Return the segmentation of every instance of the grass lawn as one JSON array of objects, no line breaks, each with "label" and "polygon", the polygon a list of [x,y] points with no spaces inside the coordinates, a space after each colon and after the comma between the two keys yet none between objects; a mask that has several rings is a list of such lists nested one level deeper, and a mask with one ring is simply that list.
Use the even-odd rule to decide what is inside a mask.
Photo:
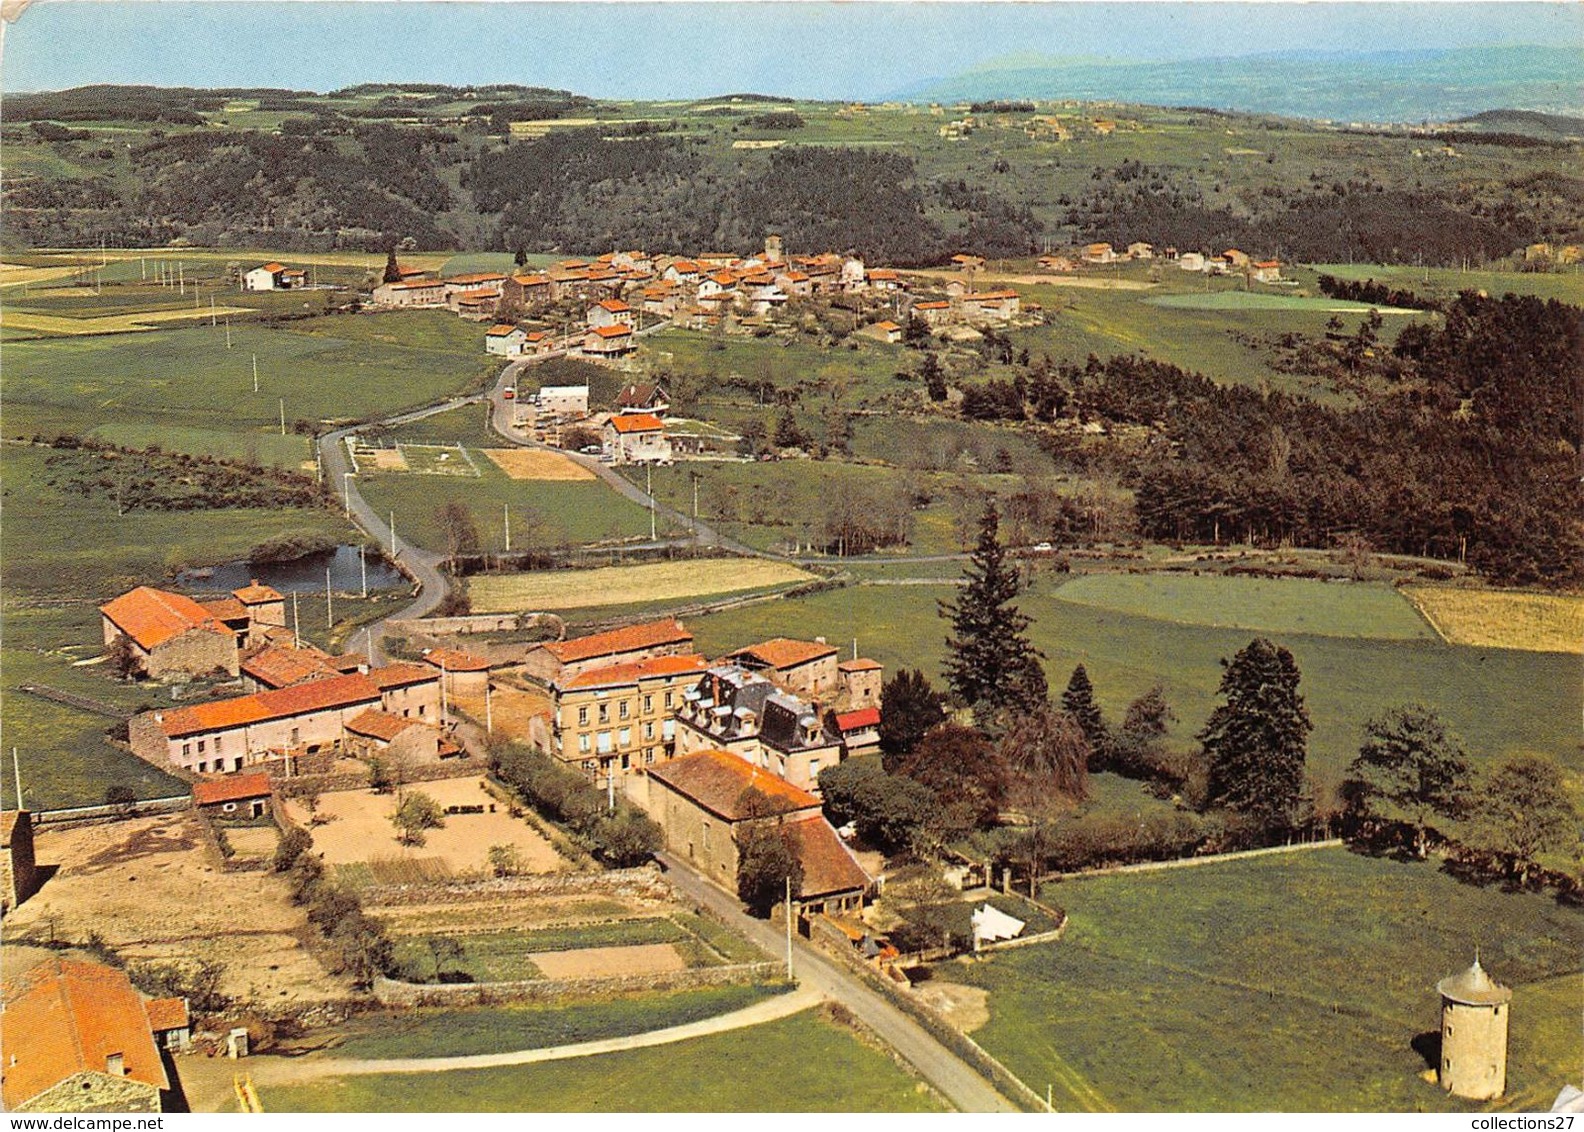
[{"label": "grass lawn", "polygon": [[[753,381],[768,381],[778,390],[801,388],[811,390],[822,381],[845,386],[857,403],[901,386],[891,376],[899,369],[916,368],[917,357],[899,345],[890,345],[859,336],[849,337],[838,349],[829,349],[811,340],[773,336],[762,338],[740,335],[722,336],[672,327],[644,341],[644,354],[655,357],[659,365],[673,371],[717,378],[737,374]],[[704,394],[704,416],[709,417],[708,407],[723,404],[742,406],[757,405],[757,399],[745,389],[714,389]]]},{"label": "grass lawn", "polygon": [[575,1000],[463,1010],[426,1010],[361,1019],[352,1024],[351,1036],[331,1053],[332,1057],[367,1059],[464,1056],[564,1045],[629,1035],[684,1024],[738,1010],[791,988],[786,985],[738,985],[596,1000]]},{"label": "grass lawn", "polygon": [[[90,337],[14,343],[7,348],[6,434],[10,436],[93,431],[112,419],[118,427],[139,426],[171,449],[193,439],[197,450],[242,458],[279,434],[282,399],[288,431],[295,421],[355,420],[387,415],[480,385],[495,368],[481,353],[482,330],[443,311],[310,318],[279,329],[258,325],[232,326],[232,349],[225,348],[225,330],[206,326],[125,336]],[[253,391],[252,360],[258,358],[259,393]],[[197,437],[181,430],[203,430]]]},{"label": "grass lawn", "polygon": [[498,1069],[450,1071],[438,1074],[368,1076],[267,1090],[262,1100],[269,1111],[447,1111],[644,1112],[715,1111],[912,1112],[941,1110],[937,1099],[882,1053],[812,1010],[755,1027],[662,1046],[591,1057]]},{"label": "grass lawn", "polygon": [[[1301,689],[1315,725],[1309,744],[1309,770],[1324,784],[1334,784],[1359,747],[1363,722],[1389,707],[1417,699],[1436,709],[1463,738],[1476,765],[1489,765],[1522,751],[1544,754],[1577,774],[1584,770],[1577,742],[1577,720],[1584,705],[1574,656],[1453,646],[1434,640],[1385,640],[1277,633],[1272,638],[1292,650],[1302,675]],[[1132,699],[1159,682],[1179,719],[1171,738],[1188,743],[1216,704],[1222,658],[1229,658],[1250,641],[1253,631],[1184,624],[1073,603],[1046,576],[1018,603],[1034,620],[1030,638],[1046,655],[1046,670],[1054,690],[1061,690],[1075,664],[1084,662],[1108,719],[1118,720]],[[730,610],[688,620],[700,650],[712,656],[769,635],[822,636],[845,643],[856,636],[861,654],[876,658],[893,674],[898,667],[921,667],[938,682],[948,623],[936,613],[936,602],[957,593],[949,586],[912,585],[887,588],[877,600],[875,587],[855,586]],[[1370,592],[1350,585],[1338,593]]]},{"label": "grass lawn", "polygon": [[1449,297],[1468,289],[1482,290],[1493,296],[1511,293],[1554,299],[1576,305],[1584,304],[1584,276],[1576,267],[1559,272],[1519,272],[1463,271],[1453,268],[1426,268],[1406,265],[1342,264],[1314,264],[1312,271],[1350,280],[1374,280],[1392,287],[1406,288],[1422,295]]},{"label": "grass lawn", "polygon": [[407,473],[364,473],[359,476],[359,489],[372,507],[382,515],[395,510],[398,538],[432,550],[445,550],[445,541],[437,520],[439,510],[449,501],[460,501],[472,512],[484,549],[492,551],[504,549],[504,507],[511,506],[513,549],[575,544],[649,535],[648,511],[618,495],[603,482],[513,480],[481,453],[469,452],[480,473],[478,477],[430,476]]},{"label": "grass lawn", "polygon": [[468,580],[468,590],[475,612],[490,612],[506,610],[587,608],[598,605],[618,605],[646,601],[661,603],[708,595],[782,586],[813,580],[814,575],[788,564],[754,559],[713,559],[570,571],[538,571],[521,574],[475,576]]},{"label": "grass lawn", "polygon": [[1584,980],[1577,975],[1577,945],[1584,917],[1547,899],[1461,885],[1427,863],[1401,863],[1356,856],[1340,848],[1159,873],[1089,878],[1046,886],[1041,895],[1069,911],[1068,933],[1059,943],[1000,953],[986,961],[941,973],[989,990],[990,1021],[973,1036],[1036,1090],[1053,1083],[1058,1109],[1176,1111],[1469,1111],[1485,1107],[1455,1100],[1418,1076],[1428,1065],[1410,1043],[1439,1024],[1435,980],[1467,967],[1477,945],[1488,970],[1514,990],[1508,1096],[1491,1108],[1543,1107],[1577,1064],[1582,1045],[1576,1022]]},{"label": "grass lawn", "polygon": [[1055,596],[1063,601],[1172,622],[1273,633],[1293,633],[1377,639],[1434,639],[1436,634],[1409,602],[1389,586],[1300,579],[1267,579],[1167,574],[1096,574],[1078,577],[1060,587]]},{"label": "grass lawn", "polygon": [[1423,312],[1413,309],[1387,307],[1321,296],[1303,296],[1262,291],[1220,291],[1205,293],[1184,293],[1152,296],[1142,301],[1154,306],[1178,309],[1217,311],[1320,311],[1330,313],[1352,312],[1365,313],[1373,309],[1382,314],[1403,314],[1423,317]]}]

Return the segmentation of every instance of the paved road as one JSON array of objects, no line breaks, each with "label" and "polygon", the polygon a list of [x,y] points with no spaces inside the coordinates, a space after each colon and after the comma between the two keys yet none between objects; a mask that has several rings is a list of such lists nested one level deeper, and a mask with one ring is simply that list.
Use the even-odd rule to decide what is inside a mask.
[{"label": "paved road", "polygon": [[823,1000],[821,994],[807,987],[800,987],[788,993],[777,995],[738,1010],[689,1023],[632,1035],[567,1045],[468,1056],[388,1059],[350,1059],[254,1060],[253,1078],[260,1084],[278,1084],[327,1077],[398,1073],[423,1073],[504,1067],[584,1057],[674,1043],[763,1024],[809,1009]]},{"label": "paved road", "polygon": [[[985,1078],[932,1037],[919,1025],[853,975],[841,969],[799,938],[794,943],[794,973],[800,984],[841,1003],[885,1041],[954,1106],[963,1112],[1016,1112],[1021,1111],[994,1088]],[[670,852],[658,854],[674,887],[688,898],[710,909],[772,955],[785,956],[785,929],[745,914],[733,898],[710,883]]]}]

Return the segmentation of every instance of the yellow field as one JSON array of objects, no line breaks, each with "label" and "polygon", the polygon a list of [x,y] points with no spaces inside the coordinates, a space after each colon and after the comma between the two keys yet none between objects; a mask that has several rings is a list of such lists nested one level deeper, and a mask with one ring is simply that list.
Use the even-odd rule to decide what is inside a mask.
[{"label": "yellow field", "polygon": [[95,335],[156,329],[159,323],[241,314],[253,313],[252,309],[226,306],[213,308],[151,311],[89,318],[76,318],[11,311],[3,314],[3,325],[12,329],[32,330],[65,335]]},{"label": "yellow field", "polygon": [[580,570],[539,572],[515,575],[480,576],[469,579],[468,591],[474,613],[522,610],[551,610],[674,600],[758,589],[811,580],[814,576],[789,564],[760,560],[720,559]]},{"label": "yellow field", "polygon": [[0,263],[0,288],[45,282],[72,276],[80,269],[73,265],[38,267]]},{"label": "yellow field", "polygon": [[1401,589],[1442,637],[1450,643],[1473,646],[1547,652],[1584,653],[1584,596],[1414,586]]},{"label": "yellow field", "polygon": [[509,477],[516,480],[569,481],[595,480],[594,473],[563,454],[537,449],[509,449],[482,449],[483,453]]}]

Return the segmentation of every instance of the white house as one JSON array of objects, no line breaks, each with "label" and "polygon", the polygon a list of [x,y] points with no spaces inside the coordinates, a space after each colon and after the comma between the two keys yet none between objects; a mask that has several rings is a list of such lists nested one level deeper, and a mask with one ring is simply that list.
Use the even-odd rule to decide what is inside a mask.
[{"label": "white house", "polygon": [[609,298],[590,306],[587,311],[586,322],[591,329],[619,325],[632,326],[633,314],[630,305],[621,299]]},{"label": "white house", "polygon": [[486,333],[486,352],[491,355],[512,357],[522,354],[528,336],[526,330],[511,323],[500,323],[490,328]]},{"label": "white house", "polygon": [[1196,252],[1184,252],[1179,256],[1178,265],[1181,270],[1195,272],[1206,272],[1206,259],[1203,254]]},{"label": "white house", "polygon": [[618,414],[610,418],[602,431],[602,446],[604,454],[615,464],[669,462],[673,456],[671,445],[665,436],[660,418],[650,413]]},{"label": "white house", "polygon": [[[282,263],[271,262],[250,270],[244,275],[243,286],[245,291],[268,291],[288,288],[291,284],[286,277],[288,269]],[[295,272],[291,278],[301,278],[301,272]]]},{"label": "white house", "polygon": [[1281,281],[1280,264],[1278,260],[1266,260],[1262,261],[1254,261],[1249,268],[1251,278],[1256,282],[1265,283],[1275,283]]}]

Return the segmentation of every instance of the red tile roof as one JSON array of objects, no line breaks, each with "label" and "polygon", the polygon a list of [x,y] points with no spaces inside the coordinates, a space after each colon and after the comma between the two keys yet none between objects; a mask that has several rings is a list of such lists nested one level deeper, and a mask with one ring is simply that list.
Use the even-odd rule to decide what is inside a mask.
[{"label": "red tile roof", "polygon": [[486,299],[500,297],[500,290],[491,288],[481,288],[457,292],[454,297],[461,303],[480,302]]},{"label": "red tile roof", "polygon": [[220,778],[199,780],[193,784],[192,795],[195,805],[204,806],[269,796],[273,791],[270,775],[265,771],[230,774]]},{"label": "red tile roof", "polygon": [[[706,750],[677,758],[649,769],[649,776],[725,820],[735,822],[753,816],[766,817],[782,815],[820,807],[819,799],[769,771],[754,766],[738,756],[721,750]],[[748,804],[750,791],[756,791],[765,798],[758,813],[753,815]]]},{"label": "red tile roof", "polygon": [[279,273],[285,271],[285,265],[275,262],[270,262],[254,270],[264,270],[272,273]]},{"label": "red tile roof", "polygon": [[492,326],[486,333],[486,337],[501,337],[508,336],[519,331],[520,328],[513,324],[509,323],[502,323]]},{"label": "red tile roof", "polygon": [[189,597],[143,586],[122,595],[100,607],[101,613],[140,647],[150,650],[177,636],[194,629],[230,634],[229,630],[211,613]]},{"label": "red tile roof", "polygon": [[261,584],[254,580],[249,585],[232,591],[232,595],[241,602],[246,605],[258,604],[283,600],[283,595],[272,587]]},{"label": "red tile roof", "polygon": [[410,281],[405,280],[385,285],[392,289],[401,289],[405,290],[418,289],[441,289],[443,285],[440,280],[430,279],[418,279]]},{"label": "red tile roof", "polygon": [[5,1108],[14,1112],[20,1105],[81,1071],[105,1073],[109,1055],[120,1054],[125,1078],[160,1090],[170,1086],[152,1035],[144,1001],[123,972],[99,964],[52,958],[4,984],[5,1009],[0,1016],[0,1039],[6,1059],[1,1090]]},{"label": "red tile roof", "polygon": [[594,328],[592,332],[601,338],[612,339],[628,336],[632,333],[631,328],[623,323],[607,326]]},{"label": "red tile roof", "polygon": [[802,864],[803,878],[800,893],[801,898],[805,899],[867,889],[873,881],[824,817],[816,814],[781,825],[777,830],[788,849]]},{"label": "red tile roof", "polygon": [[417,720],[401,717],[376,709],[371,709],[360,714],[346,723],[345,729],[349,732],[374,738],[388,743],[411,727],[420,725]]},{"label": "red tile roof", "polygon": [[562,691],[637,684],[640,680],[704,672],[709,666],[706,658],[696,654],[656,657],[640,661],[619,663],[587,671],[558,686]]},{"label": "red tile roof", "polygon": [[899,280],[900,277],[898,271],[891,269],[873,269],[868,272],[868,278],[872,280],[891,281]]},{"label": "red tile roof", "polygon": [[950,308],[950,303],[947,301],[927,301],[915,303],[913,309],[918,310],[946,310]]},{"label": "red tile roof", "polygon": [[733,657],[752,657],[773,668],[782,669],[799,666],[837,653],[838,649],[828,644],[784,638],[773,638],[735,651],[729,655]]},{"label": "red tile roof", "polygon": [[240,666],[243,673],[271,689],[285,688],[313,678],[336,674],[338,670],[328,655],[314,647],[291,648],[271,646],[246,659]]},{"label": "red tile roof", "polygon": [[842,713],[837,713],[835,717],[838,730],[844,733],[879,726],[881,715],[879,708],[871,706],[859,710]]},{"label": "red tile roof", "polygon": [[617,299],[607,299],[599,302],[596,306],[610,313],[627,313],[631,311],[630,306],[624,301]]},{"label": "red tile roof", "polygon": [[242,602],[233,597],[218,599],[200,602],[200,606],[214,617],[222,621],[247,620],[250,616],[249,611]]},{"label": "red tile roof", "polygon": [[887,320],[874,324],[876,329],[888,332],[894,332],[899,331],[903,328],[898,324],[891,321]]},{"label": "red tile roof", "polygon": [[365,702],[378,702],[381,690],[365,675],[349,674],[304,683],[276,690],[186,707],[163,714],[162,731],[170,738],[222,730],[329,709],[348,707]]},{"label": "red tile roof", "polygon": [[1019,294],[1014,290],[1001,290],[975,293],[963,296],[965,299],[973,301],[995,301],[1020,298]]},{"label": "red tile roof", "polygon": [[378,668],[371,669],[367,674],[367,679],[381,691],[423,682],[438,681],[439,677],[437,672],[426,665],[408,662],[398,662]]},{"label": "red tile roof", "polygon": [[504,273],[488,272],[480,272],[460,275],[447,278],[443,282],[449,285],[469,285],[503,281],[506,277]]},{"label": "red tile roof", "polygon": [[660,621],[628,626],[602,633],[545,644],[543,648],[563,663],[571,663],[645,649],[673,645],[690,645],[694,637],[675,618],[668,618]]},{"label": "red tile roof", "polygon": [[157,1033],[190,1027],[190,1017],[187,1002],[182,998],[162,998],[145,1001],[145,1010],[152,1030]]},{"label": "red tile roof", "polygon": [[884,669],[881,664],[871,659],[865,658],[858,658],[851,660],[843,661],[838,664],[839,670],[846,672],[878,670]]},{"label": "red tile roof", "polygon": [[548,286],[551,281],[548,275],[542,274],[522,274],[512,276],[512,281],[523,287]]},{"label": "red tile roof", "polygon": [[488,671],[492,663],[486,658],[454,649],[442,648],[427,649],[423,656],[424,662],[435,668],[442,669],[446,672],[465,672]]},{"label": "red tile roof", "polygon": [[657,416],[647,413],[635,413],[612,416],[609,423],[620,434],[643,432],[659,431],[663,429],[663,423]]}]

